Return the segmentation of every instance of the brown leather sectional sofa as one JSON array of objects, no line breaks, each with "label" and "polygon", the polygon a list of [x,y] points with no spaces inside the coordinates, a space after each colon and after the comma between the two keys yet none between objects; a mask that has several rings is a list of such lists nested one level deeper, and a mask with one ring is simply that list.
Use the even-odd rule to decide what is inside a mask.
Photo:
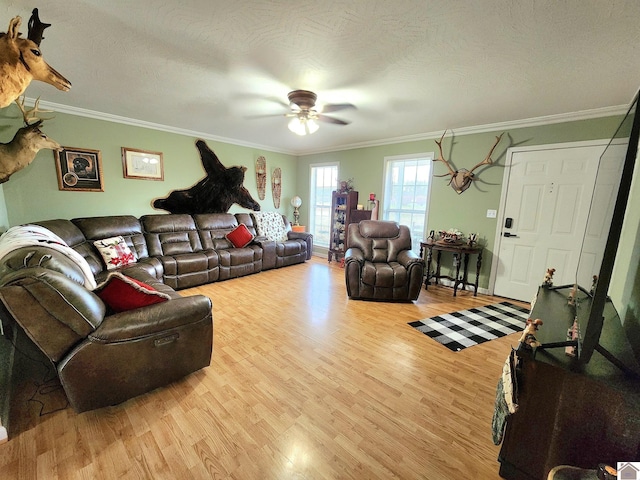
[{"label": "brown leather sectional sofa", "polygon": [[252,214],[162,214],[164,215],[91,217],[34,222],[56,234],[85,259],[98,283],[106,279],[109,273],[93,241],[121,235],[136,255],[137,261],[118,270],[126,276],[141,281],[169,297],[167,301],[117,313],[110,310],[97,294],[84,286],[82,270],[67,257],[45,243],[17,248],[0,259],[0,316],[6,331],[17,324],[54,365],[71,405],[79,412],[116,404],[171,382],[210,364],[212,350],[213,323],[210,298],[201,295],[181,296],[175,290],[238,277],[266,270],[305,262],[312,255],[312,238],[310,234],[289,231],[287,241],[272,241],[259,237],[245,247],[236,249],[224,236],[243,222],[255,236]]},{"label": "brown leather sectional sofa", "polygon": [[[249,245],[243,248],[235,248],[224,236],[243,222],[252,234],[257,235],[252,214],[168,214],[146,215],[139,218],[132,216],[112,216],[79,218],[71,220],[51,220],[34,223],[53,231],[87,260],[98,282],[107,274],[102,258],[93,245],[94,241],[110,237],[122,236],[130,248],[135,250],[138,262],[132,267],[144,269],[157,280],[177,290],[256,273],[273,268],[302,263],[311,258],[313,246],[312,234],[291,231],[291,225],[283,215],[289,240],[277,242],[259,236]],[[125,274],[128,267],[124,267]]]}]

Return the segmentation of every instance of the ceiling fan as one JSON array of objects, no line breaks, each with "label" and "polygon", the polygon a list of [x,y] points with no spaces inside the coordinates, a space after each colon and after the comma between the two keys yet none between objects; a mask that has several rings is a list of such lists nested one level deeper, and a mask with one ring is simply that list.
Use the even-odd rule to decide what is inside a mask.
[{"label": "ceiling fan", "polygon": [[341,104],[330,104],[326,105],[322,108],[321,113],[314,107],[318,96],[313,92],[305,90],[295,90],[288,93],[288,97],[292,111],[284,116],[291,118],[288,127],[291,131],[299,135],[304,135],[311,134],[317,131],[319,127],[318,122],[325,122],[340,125],[348,125],[350,122],[329,116],[324,114],[351,108],[355,108],[355,106],[349,103]]}]

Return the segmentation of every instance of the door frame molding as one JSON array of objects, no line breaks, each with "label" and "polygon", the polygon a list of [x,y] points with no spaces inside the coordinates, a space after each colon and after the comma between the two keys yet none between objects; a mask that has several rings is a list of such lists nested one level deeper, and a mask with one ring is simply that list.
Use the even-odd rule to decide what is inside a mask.
[{"label": "door frame molding", "polygon": [[[542,151],[574,148],[593,147],[602,146],[604,153],[604,149],[609,143],[611,139],[605,139],[571,142],[567,142],[518,147],[511,147],[507,149],[502,184],[501,195],[496,222],[491,266],[488,289],[490,295],[494,295],[498,264],[498,253],[500,249],[502,238],[502,232],[504,221],[510,171],[512,164],[512,158],[514,154],[523,152]],[[541,283],[543,279],[544,271],[540,275]],[[619,143],[617,140],[611,143]]]}]

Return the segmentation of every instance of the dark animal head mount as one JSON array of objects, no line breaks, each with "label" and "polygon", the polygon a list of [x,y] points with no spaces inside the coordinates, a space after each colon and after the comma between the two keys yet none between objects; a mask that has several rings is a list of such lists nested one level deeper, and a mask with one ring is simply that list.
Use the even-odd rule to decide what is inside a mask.
[{"label": "dark animal head mount", "polygon": [[260,206],[252,197],[243,184],[246,167],[237,166],[226,168],[203,140],[196,140],[196,146],[200,153],[202,163],[207,175],[191,187],[183,190],[173,190],[167,197],[156,199],[151,203],[154,208],[165,210],[171,213],[186,213],[190,214],[207,213],[226,213],[235,202],[245,208],[256,211],[260,211]]}]

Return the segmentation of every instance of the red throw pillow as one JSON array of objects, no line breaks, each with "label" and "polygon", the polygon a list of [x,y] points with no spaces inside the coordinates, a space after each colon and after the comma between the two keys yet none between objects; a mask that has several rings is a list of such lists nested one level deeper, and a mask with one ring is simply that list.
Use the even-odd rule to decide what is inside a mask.
[{"label": "red throw pillow", "polygon": [[242,248],[248,245],[254,239],[254,235],[249,231],[245,224],[241,223],[233,230],[224,236],[237,248]]},{"label": "red throw pillow", "polygon": [[126,276],[118,272],[114,272],[108,275],[107,280],[98,286],[94,291],[114,312],[121,312],[163,302],[169,300],[170,296],[156,290],[148,284]]}]

